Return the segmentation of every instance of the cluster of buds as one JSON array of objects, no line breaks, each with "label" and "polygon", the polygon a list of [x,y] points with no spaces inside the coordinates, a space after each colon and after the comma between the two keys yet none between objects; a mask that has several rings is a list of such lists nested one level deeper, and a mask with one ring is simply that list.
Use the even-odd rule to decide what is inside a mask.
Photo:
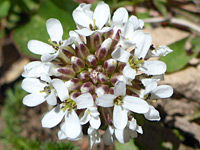
[{"label": "cluster of buds", "polygon": [[[90,140],[90,146],[103,140],[106,145],[111,145],[116,138],[120,143],[126,143],[131,138],[136,138],[138,133],[143,134],[142,127],[138,125],[134,115],[138,114],[143,115],[147,120],[154,121],[160,120],[159,112],[151,104],[157,99],[170,97],[174,91],[169,85],[158,85],[159,80],[163,80],[163,76],[166,70],[165,62],[149,60],[152,57],[164,56],[173,51],[165,46],[161,46],[155,49],[151,44],[152,40],[151,35],[142,31],[144,25],[143,21],[134,16],[128,17],[128,11],[124,8],[120,8],[115,11],[112,17],[110,15],[110,9],[108,5],[101,1],[96,7],[94,12],[90,10],[91,4],[80,4],[73,12],[73,17],[76,23],[77,29],[69,32],[69,37],[66,41],[62,39],[63,33],[63,29],[61,23],[56,19],[51,18],[46,23],[47,31],[50,37],[49,44],[36,40],[32,40],[28,42],[28,49],[32,52],[41,56],[41,61],[37,61],[31,62],[24,67],[22,88],[30,94],[24,97],[23,102],[27,106],[32,107],[36,106],[46,101],[49,105],[53,106],[51,110],[45,114],[41,121],[44,128],[52,128],[62,122],[58,134],[59,139],[78,140],[82,138],[82,125],[88,124],[88,136]],[[99,130],[106,130],[102,136],[99,134]]]}]

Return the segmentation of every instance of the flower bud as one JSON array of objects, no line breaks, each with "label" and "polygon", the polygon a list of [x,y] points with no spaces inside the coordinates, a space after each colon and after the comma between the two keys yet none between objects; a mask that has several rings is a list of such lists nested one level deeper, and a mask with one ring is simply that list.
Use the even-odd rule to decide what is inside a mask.
[{"label": "flower bud", "polygon": [[107,93],[108,93],[109,89],[109,86],[104,84],[98,84],[96,88],[95,89],[95,93],[96,93],[98,97],[103,95]]},{"label": "flower bud", "polygon": [[56,76],[66,80],[68,80],[75,77],[75,73],[72,67],[70,66],[63,66],[65,67],[58,68],[57,71],[58,73],[54,75]]},{"label": "flower bud", "polygon": [[76,55],[80,58],[84,60],[89,54],[90,53],[88,48],[82,43],[80,44],[79,45],[79,46],[76,50]]},{"label": "flower bud", "polygon": [[76,55],[74,49],[72,47],[68,46],[62,46],[61,48],[60,46],[60,51],[59,56],[62,60],[63,61],[68,64],[70,64],[71,57],[75,55]]},{"label": "flower bud", "polygon": [[103,73],[99,72],[98,75],[98,81],[101,83],[107,83],[108,81],[108,77]]},{"label": "flower bud", "polygon": [[82,84],[81,80],[77,78],[72,78],[74,79],[71,79],[65,82],[65,84],[69,91],[73,91],[79,88]]},{"label": "flower bud", "polygon": [[117,61],[114,59],[109,59],[105,61],[104,65],[104,69],[106,73],[111,74],[114,72],[117,66]]},{"label": "flower bud", "polygon": [[79,91],[74,91],[70,93],[70,98],[73,99],[74,99],[81,95],[81,92]]},{"label": "flower bud", "polygon": [[112,84],[114,86],[116,82],[120,80],[121,82],[124,78],[124,76],[120,73],[114,73],[116,74],[112,75],[110,81]]},{"label": "flower bud", "polygon": [[96,66],[98,62],[97,58],[96,57],[96,56],[91,54],[90,56],[89,54],[86,60],[87,65],[91,67],[96,67]]},{"label": "flower bud", "polygon": [[77,77],[84,82],[91,80],[90,79],[90,73],[87,71],[83,71],[79,73]]},{"label": "flower bud", "polygon": [[92,82],[87,82],[83,84],[80,89],[81,91],[81,93],[93,93],[94,91],[94,86]]},{"label": "flower bud", "polygon": [[97,50],[95,54],[98,59],[101,60],[105,60],[108,54],[110,47],[112,43],[112,40],[109,38],[105,40],[104,41],[101,45],[100,49]]},{"label": "flower bud", "polygon": [[71,61],[72,67],[76,73],[80,72],[84,69],[85,65],[82,59],[81,59],[77,57],[73,56],[72,58],[71,56]]}]

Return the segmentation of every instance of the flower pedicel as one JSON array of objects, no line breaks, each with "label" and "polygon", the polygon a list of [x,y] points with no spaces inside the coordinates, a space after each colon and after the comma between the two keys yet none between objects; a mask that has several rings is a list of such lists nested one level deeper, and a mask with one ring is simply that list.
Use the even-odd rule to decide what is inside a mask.
[{"label": "flower pedicel", "polygon": [[59,139],[78,140],[82,138],[82,125],[89,124],[88,133],[91,149],[94,143],[99,143],[101,139],[99,132],[100,129],[106,129],[102,138],[105,144],[112,144],[115,138],[121,143],[125,143],[129,141],[130,137],[134,138],[143,133],[142,127],[137,124],[137,120],[134,118],[135,114],[142,114],[147,120],[154,121],[160,121],[159,112],[151,105],[155,99],[166,98],[170,97],[174,91],[169,85],[156,85],[161,80],[163,80],[163,76],[166,70],[166,66],[164,62],[148,60],[152,57],[164,56],[173,51],[165,46],[161,46],[155,49],[151,45],[152,39],[150,34],[145,33],[141,30],[144,24],[142,20],[138,19],[134,16],[128,17],[128,13],[125,8],[120,8],[115,11],[112,18],[110,15],[110,9],[108,5],[101,1],[95,9],[94,12],[90,10],[91,4],[80,4],[73,12],[73,17],[77,26],[76,30],[69,33],[70,37],[66,40],[62,39],[63,33],[63,29],[59,20],[51,18],[46,23],[47,31],[50,37],[49,44],[34,40],[29,41],[28,45],[28,49],[32,52],[41,56],[41,61],[32,62],[26,65],[22,76],[26,78],[22,81],[22,88],[30,94],[24,97],[23,102],[26,106],[33,107],[42,103],[46,100],[49,105],[53,106],[53,109],[46,113],[42,119],[42,126],[46,128],[51,128],[62,122],[58,134]]}]

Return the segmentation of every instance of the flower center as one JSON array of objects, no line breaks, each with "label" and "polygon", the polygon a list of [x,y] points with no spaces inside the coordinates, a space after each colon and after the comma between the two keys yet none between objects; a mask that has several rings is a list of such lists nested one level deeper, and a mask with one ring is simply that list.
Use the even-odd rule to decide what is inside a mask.
[{"label": "flower center", "polygon": [[91,23],[89,26],[90,30],[94,31],[99,29],[98,28],[96,25],[96,21],[97,20],[93,19],[93,26]]},{"label": "flower center", "polygon": [[121,105],[123,103],[122,99],[123,101],[123,97],[122,96],[118,96],[118,97],[114,99],[114,104],[119,105]]},{"label": "flower center", "polygon": [[40,93],[45,92],[48,96],[50,94],[52,89],[54,88],[50,86],[45,86],[43,91],[42,89],[40,92]]},{"label": "flower center", "polygon": [[66,105],[62,107],[62,111],[66,111],[67,108],[69,112],[70,111],[73,109],[76,110],[77,109],[77,105],[75,101],[69,98],[70,99],[65,100],[64,105]]},{"label": "flower center", "polygon": [[56,41],[51,41],[51,39],[48,40],[53,48],[57,51],[62,44],[61,40],[58,44]]},{"label": "flower center", "polygon": [[140,58],[139,59],[133,56],[130,57],[128,62],[129,62],[131,68],[135,70],[139,70],[137,69],[141,66],[139,65],[144,62],[144,59]]}]

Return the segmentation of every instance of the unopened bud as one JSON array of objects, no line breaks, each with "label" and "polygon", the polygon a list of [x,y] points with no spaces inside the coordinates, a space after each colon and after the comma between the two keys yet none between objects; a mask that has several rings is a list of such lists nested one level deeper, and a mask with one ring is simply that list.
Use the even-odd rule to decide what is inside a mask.
[{"label": "unopened bud", "polygon": [[62,78],[63,79],[68,80],[75,77],[75,73],[72,67],[70,66],[63,66],[65,67],[58,68],[57,71],[58,73],[54,76],[57,76],[58,78],[58,76]]},{"label": "unopened bud", "polygon": [[79,91],[74,91],[70,93],[70,98],[73,99],[74,99],[81,95],[81,92]]},{"label": "unopened bud", "polygon": [[110,47],[112,43],[112,40],[109,38],[105,40],[104,41],[101,45],[101,47],[97,50],[95,54],[98,59],[101,60],[105,60],[108,54]]},{"label": "unopened bud", "polygon": [[96,93],[98,97],[108,93],[109,89],[109,86],[107,85],[102,84],[98,84],[96,88],[95,89],[95,93]]},{"label": "unopened bud", "polygon": [[59,56],[62,60],[63,61],[67,64],[70,64],[71,57],[76,55],[74,49],[72,47],[68,46],[62,46],[61,48],[60,46],[60,51]]},{"label": "unopened bud", "polygon": [[89,54],[90,53],[88,48],[87,48],[82,42],[76,50],[76,53],[78,57],[84,60]]},{"label": "unopened bud", "polygon": [[114,59],[109,59],[105,61],[104,66],[104,70],[107,72],[105,73],[112,74],[114,72],[117,66],[117,61]]},{"label": "unopened bud", "polygon": [[112,75],[110,81],[112,84],[114,86],[116,82],[120,80],[121,82],[123,80],[124,76],[120,73],[114,73],[116,74]]},{"label": "unopened bud", "polygon": [[91,67],[96,67],[96,66],[98,62],[97,58],[96,57],[96,56],[91,54],[91,55],[88,56],[86,60],[87,65]]},{"label": "unopened bud", "polygon": [[83,71],[79,73],[77,77],[84,82],[91,80],[90,79],[90,73],[87,71]]},{"label": "unopened bud", "polygon": [[87,82],[83,84],[80,89],[81,91],[81,93],[93,93],[94,91],[94,86],[92,82]]},{"label": "unopened bud", "polygon": [[81,59],[77,57],[73,56],[72,58],[71,56],[71,61],[72,67],[76,73],[80,72],[84,69],[85,65],[82,59]]},{"label": "unopened bud", "polygon": [[98,81],[101,83],[107,83],[108,81],[108,77],[103,73],[99,72],[98,75]]},{"label": "unopened bud", "polygon": [[72,78],[74,79],[71,79],[66,82],[65,83],[65,84],[69,91],[73,91],[79,88],[82,84],[81,80],[77,78]]}]

